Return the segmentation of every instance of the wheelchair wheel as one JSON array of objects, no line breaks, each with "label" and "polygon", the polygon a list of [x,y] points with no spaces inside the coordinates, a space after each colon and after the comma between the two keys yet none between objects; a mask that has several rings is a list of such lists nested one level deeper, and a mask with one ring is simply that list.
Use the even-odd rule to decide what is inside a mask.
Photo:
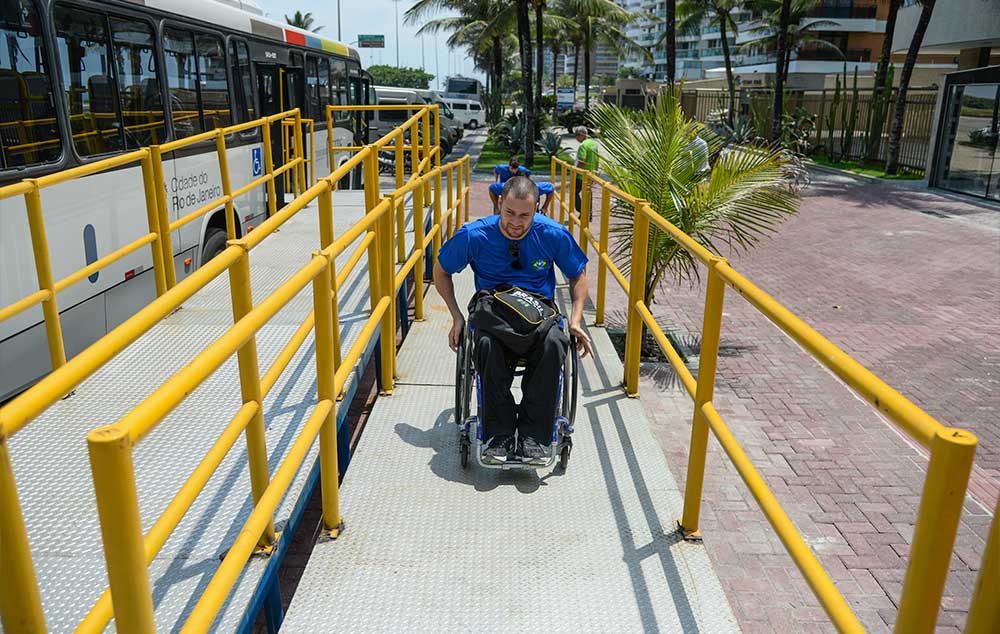
[{"label": "wheelchair wheel", "polygon": [[467,404],[463,402],[464,386],[467,381],[465,367],[466,356],[465,343],[466,336],[463,330],[458,344],[456,361],[454,413],[455,417],[455,423],[461,427],[466,417],[465,410]]},{"label": "wheelchair wheel", "polygon": [[560,414],[565,417],[572,425],[575,421],[575,417],[577,402],[578,378],[578,367],[579,359],[576,344],[576,337],[570,337],[570,349],[568,354],[564,363],[563,386],[563,392],[560,407]]}]

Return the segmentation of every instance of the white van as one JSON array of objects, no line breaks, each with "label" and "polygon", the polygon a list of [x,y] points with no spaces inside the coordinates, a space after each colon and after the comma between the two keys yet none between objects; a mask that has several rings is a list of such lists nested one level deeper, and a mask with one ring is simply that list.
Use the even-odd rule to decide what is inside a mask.
[{"label": "white van", "polygon": [[[370,123],[371,130],[370,139],[377,139],[387,134],[415,114],[415,111],[401,110],[377,110],[372,112]],[[425,102],[415,89],[381,86],[372,86],[378,105],[390,105],[411,104],[422,106]],[[442,127],[439,143],[441,147],[442,156],[447,156],[452,150],[454,143],[449,137],[446,129]]]},{"label": "white van", "polygon": [[456,119],[471,129],[475,129],[485,122],[485,116],[482,106],[479,101],[463,99],[446,98],[444,101],[451,109]]}]

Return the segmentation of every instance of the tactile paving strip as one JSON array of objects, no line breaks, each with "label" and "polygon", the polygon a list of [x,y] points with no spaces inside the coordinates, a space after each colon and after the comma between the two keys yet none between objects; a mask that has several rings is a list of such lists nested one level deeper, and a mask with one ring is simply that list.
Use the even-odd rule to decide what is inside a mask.
[{"label": "tactile paving strip", "polygon": [[[342,509],[347,529],[338,540],[317,543],[287,613],[282,629],[294,633],[341,631],[356,633],[421,632],[661,632],[723,634],[739,630],[704,548],[681,541],[673,526],[682,509],[682,496],[647,425],[641,405],[617,388],[623,370],[604,331],[592,329],[599,357],[582,361],[581,390],[572,457],[568,471],[510,472],[460,466],[457,428],[452,422],[454,358],[442,337],[451,322],[447,312],[427,311],[427,321],[415,324],[399,358],[400,374],[422,369],[424,378],[399,383],[391,397],[378,399],[341,490]],[[441,300],[431,290],[427,306]],[[459,278],[463,288],[472,282]]]},{"label": "tactile paving strip", "polygon": [[[57,403],[10,441],[10,450],[50,632],[71,632],[107,585],[86,443],[86,433],[97,426],[114,423],[232,325],[229,281],[224,274],[83,383],[72,397]],[[239,439],[149,568],[157,628],[162,631],[176,631],[200,597],[219,564],[219,556],[231,546],[252,508],[244,438]],[[149,529],[241,404],[237,363],[233,356],[135,448],[134,459],[144,531]],[[315,364],[313,338],[309,336],[265,400],[268,451],[271,473],[277,468],[315,405]],[[259,301],[309,261],[310,254],[319,247],[316,209],[306,208],[250,253],[253,299]],[[260,370],[263,375],[312,307],[311,288],[307,288],[256,335]],[[357,337],[368,314],[369,298],[366,267],[363,260],[340,292],[342,343],[345,352]],[[255,557],[248,565],[215,624],[217,632],[234,631],[268,562]],[[274,516],[278,531],[284,525],[301,493],[318,450],[314,446]],[[335,229],[341,234],[364,213],[357,192],[334,193]]]}]

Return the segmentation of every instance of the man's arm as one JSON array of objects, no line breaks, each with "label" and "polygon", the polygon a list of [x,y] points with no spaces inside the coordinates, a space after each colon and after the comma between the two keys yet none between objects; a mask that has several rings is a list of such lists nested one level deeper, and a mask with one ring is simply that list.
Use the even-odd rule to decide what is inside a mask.
[{"label": "man's arm", "polygon": [[569,324],[569,333],[577,338],[578,347],[582,352],[581,357],[585,357],[589,354],[594,355],[590,339],[583,330],[581,325],[585,301],[588,296],[588,287],[586,275],[586,269],[579,275],[569,280],[570,295],[573,303]]},{"label": "man's arm", "polygon": [[435,288],[444,301],[453,319],[452,329],[449,334],[449,344],[453,351],[457,351],[459,339],[465,328],[465,319],[456,300],[452,276],[443,269],[438,261],[434,261],[433,276]]}]

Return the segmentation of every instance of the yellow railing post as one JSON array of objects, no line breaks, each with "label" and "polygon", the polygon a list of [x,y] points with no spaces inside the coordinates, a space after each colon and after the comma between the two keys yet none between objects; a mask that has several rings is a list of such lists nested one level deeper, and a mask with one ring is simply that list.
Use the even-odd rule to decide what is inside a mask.
[{"label": "yellow railing post", "polygon": [[[453,180],[455,175],[456,165],[449,165],[446,170],[446,208],[449,214],[454,213],[452,208],[455,202],[454,193],[454,187]],[[440,236],[443,230],[443,226],[438,235]],[[440,246],[436,239],[437,249]]]},{"label": "yellow railing post", "polygon": [[153,144],[150,148],[150,156],[153,173],[154,187],[157,200],[157,206],[158,224],[161,228],[160,240],[160,246],[164,263],[165,282],[167,290],[176,285],[176,274],[172,246],[172,235],[169,228],[170,222],[166,194],[166,186],[163,171],[161,147]]},{"label": "yellow railing post", "polygon": [[274,166],[272,153],[271,124],[266,120],[262,127],[262,135],[265,172],[269,177],[266,184],[268,212],[268,218],[276,213],[277,209],[276,189],[274,171]]},{"label": "yellow railing post", "polygon": [[[379,202],[379,186],[377,170],[377,157],[373,162],[370,155],[374,155],[374,149],[370,145],[361,150],[366,154],[362,164],[364,187],[365,213],[371,213]],[[380,274],[380,252],[381,246],[377,229],[378,222],[371,232],[375,235],[368,248],[368,265],[370,281],[369,287],[370,291],[370,310],[374,311],[381,297]]]},{"label": "yellow railing post", "polygon": [[[331,279],[331,256],[322,272],[313,279],[313,298],[315,321],[317,388],[318,401],[335,402],[337,397],[335,382],[336,363],[337,355],[335,351],[333,334],[335,329],[332,287],[336,278]],[[320,452],[320,476],[324,530],[335,539],[343,528],[339,507],[339,479],[336,416],[335,406],[326,417],[319,432]]]},{"label": "yellow railing post", "polygon": [[440,150],[440,106],[436,104],[431,106],[433,113],[433,132],[435,141],[434,145],[439,149],[435,156],[434,167],[440,167],[442,162],[442,158]]},{"label": "yellow railing post", "polygon": [[394,386],[396,331],[395,304],[395,268],[393,264],[392,254],[393,250],[392,222],[388,210],[376,223],[377,227],[376,236],[380,245],[378,262],[381,293],[380,300],[387,299],[388,305],[382,317],[380,328],[381,343],[380,347],[382,383],[381,394],[391,396]]},{"label": "yellow railing post", "polygon": [[[396,137],[395,146],[395,182],[397,190],[403,187],[404,183],[404,175],[403,170],[404,164],[403,133]],[[403,228],[400,235],[404,235],[405,231],[405,197],[401,196],[395,199],[395,206],[394,211],[396,226]],[[405,245],[400,241],[397,248],[397,259],[404,262],[405,256]]]},{"label": "yellow railing post", "polygon": [[[336,185],[331,181],[327,180],[328,187],[321,192],[318,198],[318,207],[320,230],[320,245],[323,250],[328,247],[334,242],[334,224],[332,198],[332,191]],[[340,337],[338,291],[336,282],[337,278],[336,269],[336,258],[330,258],[329,269],[332,311],[333,336],[333,366],[335,371],[340,367],[342,356]],[[344,394],[338,394],[338,401],[342,398]]]},{"label": "yellow railing post", "polygon": [[48,291],[48,297],[42,301],[42,308],[52,371],[66,364],[66,359],[63,338],[47,240],[38,184],[35,179],[26,179],[31,186],[30,190],[24,194],[37,278],[39,289]]},{"label": "yellow railing post", "polygon": [[[464,180],[463,171],[464,173],[464,161],[458,163],[456,173],[456,207],[453,225],[459,223],[463,214],[464,206],[464,198],[463,194]],[[451,237],[449,233],[443,237],[446,240]],[[442,233],[446,229],[442,226]]]},{"label": "yellow railing post", "polygon": [[414,265],[413,273],[414,277],[414,285],[415,321],[423,321],[424,317],[423,294],[424,278],[425,268],[426,264],[424,258],[425,251],[423,245],[425,233],[424,228],[424,211],[422,206],[415,205],[413,218],[414,226],[414,251],[419,254]]},{"label": "yellow railing post", "polygon": [[[396,259],[397,263],[403,263],[407,260],[406,249],[406,227],[405,210],[402,195],[396,203],[396,197],[393,197],[395,213],[395,227]],[[411,205],[413,210],[414,218],[417,211],[418,207],[422,209],[423,189],[422,185],[411,189]]]},{"label": "yellow railing post", "polygon": [[222,192],[226,198],[225,203],[225,217],[227,236],[229,240],[233,240],[237,238],[235,209],[231,194],[231,188],[225,142],[225,135],[221,129],[217,129],[216,136],[216,145]]},{"label": "yellow railing post", "polygon": [[968,613],[965,634],[994,634],[1000,631],[1000,500],[998,500],[987,541],[977,581]]},{"label": "yellow railing post", "polygon": [[125,634],[155,631],[152,599],[145,556],[145,550],[132,456],[132,441],[127,430],[112,425],[92,430],[87,437],[90,463],[101,529],[103,549],[111,594],[116,630]]},{"label": "yellow railing post", "polygon": [[169,233],[169,227],[161,227],[159,221],[158,205],[152,163],[151,154],[147,153],[141,160],[141,167],[149,231],[157,236],[150,246],[154,272],[154,278],[157,296],[161,296],[167,290],[165,264],[161,245],[164,233]]},{"label": "yellow railing post", "polygon": [[[247,342],[240,348],[237,354],[243,403],[256,402],[258,406],[254,415],[245,430],[252,494],[255,505],[260,501],[270,481],[266,441],[266,430],[263,415],[263,401],[255,336],[251,336]],[[229,246],[236,245],[244,249],[242,256],[229,267],[229,276],[234,322],[238,322],[254,309],[250,281],[249,253],[244,241],[229,241]],[[276,538],[273,520],[271,518],[257,545],[262,549],[271,548]]]},{"label": "yellow railing post", "polygon": [[569,171],[566,165],[562,164],[560,197],[559,216],[559,222],[564,225],[566,221],[567,201],[575,200],[573,192],[567,190],[567,186]]},{"label": "yellow railing post", "polygon": [[554,154],[550,159],[550,178],[554,186],[557,178],[557,167],[556,158]]},{"label": "yellow railing post", "polygon": [[633,205],[634,210],[631,272],[629,288],[629,303],[627,315],[626,347],[624,364],[626,392],[630,398],[638,396],[638,383],[643,327],[643,323],[636,306],[645,299],[645,283],[649,237],[649,220],[643,208],[644,201],[638,200]]},{"label": "yellow railing post", "polygon": [[[440,225],[442,214],[441,198],[442,178],[440,165],[434,175],[434,187],[432,217],[435,226]],[[432,241],[432,260],[436,263],[441,243],[441,234],[439,228]]]},{"label": "yellow railing post", "polygon": [[36,577],[33,566],[27,534],[19,501],[5,432],[0,428],[0,543],[0,569],[4,570],[0,581],[0,623],[4,632],[11,634],[30,634],[47,631]]},{"label": "yellow railing post", "polygon": [[471,156],[467,154],[464,158],[465,166],[465,180],[464,215],[464,222],[461,218],[452,229],[456,229],[464,223],[469,222],[470,204],[469,204],[471,188]]},{"label": "yellow railing post", "polygon": [[295,124],[294,133],[294,140],[296,152],[296,158],[302,159],[297,164],[296,172],[298,179],[298,187],[295,194],[299,195],[306,190],[306,148],[305,150],[302,129],[302,119],[300,110],[297,108],[294,112],[294,120]]},{"label": "yellow railing post", "polygon": [[973,434],[959,429],[942,427],[938,429],[931,443],[929,463],[919,506],[894,631],[898,634],[934,633],[966,491],[977,442]]},{"label": "yellow railing post", "polygon": [[586,235],[586,230],[589,226],[592,204],[592,193],[591,189],[592,185],[590,172],[585,172],[583,179],[583,190],[582,207],[580,211],[579,244],[585,255],[588,253],[588,239]]},{"label": "yellow railing post", "polygon": [[[433,145],[431,142],[431,118],[429,109],[425,109],[422,114],[421,121],[423,133],[423,156],[426,158],[430,157],[432,145],[437,148],[439,139],[435,138]],[[422,184],[422,190],[421,203],[424,204],[430,200],[430,184],[429,180],[424,180]],[[428,168],[433,167],[433,161],[428,158]]]},{"label": "yellow railing post", "polygon": [[[418,171],[419,159],[419,143],[418,122],[414,122],[409,128],[410,136],[410,144],[411,178],[416,176]],[[409,109],[406,113],[410,113]]]},{"label": "yellow railing post", "polygon": [[[333,116],[333,111],[329,105],[325,109],[325,114],[327,129],[327,138],[328,166],[331,173],[335,170],[334,153]],[[337,183],[332,183],[335,188]],[[364,112],[360,114],[364,117]]]},{"label": "yellow railing post", "polygon": [[709,430],[709,426],[702,412],[702,404],[713,400],[713,396],[725,292],[725,283],[717,271],[717,267],[726,263],[724,258],[713,258],[709,265],[702,333],[702,339],[697,378],[697,384],[686,481],[683,515],[678,524],[686,539],[700,540],[699,521]]},{"label": "yellow railing post", "polygon": [[601,255],[606,255],[608,250],[608,240],[610,208],[610,191],[602,188],[599,244],[596,310],[596,326],[603,326],[605,315],[605,296],[607,276],[607,267]]}]

